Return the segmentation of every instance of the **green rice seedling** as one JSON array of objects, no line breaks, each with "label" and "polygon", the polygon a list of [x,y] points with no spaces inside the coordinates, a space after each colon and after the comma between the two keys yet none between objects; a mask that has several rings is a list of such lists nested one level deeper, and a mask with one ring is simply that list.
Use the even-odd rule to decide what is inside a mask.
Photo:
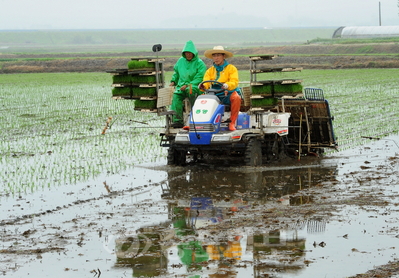
[{"label": "green rice seedling", "polygon": [[155,70],[155,63],[153,62],[149,62],[146,60],[137,60],[133,59],[128,62],[127,66],[129,70]]},{"label": "green rice seedling", "polygon": [[131,81],[132,83],[147,84],[149,83],[152,84],[156,83],[156,76],[154,75],[131,75]]},{"label": "green rice seedling", "polygon": [[130,87],[114,87],[112,90],[112,96],[127,96],[131,97],[132,95],[132,88]]},{"label": "green rice seedling", "polygon": [[155,87],[134,87],[133,86],[132,91],[133,96],[138,97],[156,97],[157,94],[156,89]]},{"label": "green rice seedling", "polygon": [[[80,182],[105,172],[107,165],[113,165],[113,171],[117,172],[132,166],[139,161],[149,161],[145,157],[152,152],[147,149],[139,150],[135,152],[126,150],[135,150],[135,142],[141,140],[158,141],[157,133],[150,133],[144,129],[140,129],[140,133],[133,137],[128,135],[133,134],[131,119],[147,122],[151,125],[162,126],[163,120],[151,114],[133,111],[134,103],[128,100],[115,100],[109,97],[106,78],[98,74],[49,74],[15,75],[8,75],[0,76],[0,96],[3,102],[7,104],[0,115],[2,128],[8,131],[0,145],[0,166],[6,175],[9,187],[0,187],[0,193],[5,192],[31,191],[48,186],[45,180],[52,180],[51,187],[61,184]],[[104,121],[111,115],[118,119],[104,137],[100,135],[104,125]],[[14,96],[9,92],[22,92]],[[157,148],[158,153],[165,151],[161,148]],[[51,84],[59,75],[58,82]],[[88,166],[89,160],[94,167]],[[14,82],[13,79],[25,82]],[[64,75],[70,75],[67,80]],[[29,169],[23,171],[17,169]]]},{"label": "green rice seedling", "polygon": [[253,95],[257,95],[272,96],[272,84],[265,84],[267,85],[251,86],[251,91]]},{"label": "green rice seedling", "polygon": [[142,100],[138,99],[136,100],[135,101],[135,109],[156,109],[157,100]]},{"label": "green rice seedling", "polygon": [[296,95],[302,93],[303,89],[303,88],[302,84],[275,84],[274,87],[274,96],[294,95]]},{"label": "green rice seedling", "polygon": [[[71,187],[100,175],[108,175],[130,169],[141,162],[160,161],[166,157],[166,149],[159,147],[159,132],[164,124],[164,118],[153,114],[134,110],[135,104],[132,100],[114,99],[109,96],[109,73],[49,73],[45,74],[0,74],[0,98],[3,104],[0,116],[0,126],[3,131],[0,146],[0,167],[2,171],[0,182],[0,194],[37,191],[48,186],[55,187],[69,183]],[[330,106],[334,128],[340,149],[347,149],[367,142],[361,136],[374,136],[381,137],[399,132],[399,113],[395,111],[399,105],[399,69],[363,69],[359,70],[306,70],[292,74],[291,78],[300,78],[304,87],[322,88]],[[114,123],[105,135],[101,135],[106,119],[111,116]],[[239,71],[240,81],[250,80],[248,71]],[[257,104],[257,99],[251,99],[260,107],[274,106],[275,102]],[[165,80],[170,80],[172,72],[165,72]],[[145,101],[151,108],[155,106],[155,102]],[[281,79],[281,74],[271,78]],[[149,109],[146,104],[144,110]]]},{"label": "green rice seedling", "polygon": [[277,98],[269,97],[265,97],[263,98],[259,98],[251,99],[251,105],[254,107],[270,107],[274,106],[278,103],[278,99]]},{"label": "green rice seedling", "polygon": [[251,90],[253,95],[272,96],[273,96],[296,95],[303,92],[303,88],[302,84],[285,84],[273,83],[275,84],[270,84],[251,86]]},{"label": "green rice seedling", "polygon": [[116,75],[112,75],[112,82],[113,84],[130,83],[131,81],[131,76],[127,74],[120,74]]}]

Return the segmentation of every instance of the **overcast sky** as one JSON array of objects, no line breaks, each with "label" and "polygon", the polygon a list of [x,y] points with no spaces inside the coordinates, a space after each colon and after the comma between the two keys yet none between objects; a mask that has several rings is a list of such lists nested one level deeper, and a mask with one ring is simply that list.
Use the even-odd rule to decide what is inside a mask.
[{"label": "overcast sky", "polygon": [[379,3],[381,3],[381,22],[383,26],[394,25],[399,25],[399,15],[398,0],[272,0],[146,0],[4,0],[0,0],[0,30],[29,29],[142,29],[175,28],[213,28],[292,27],[328,27],[351,26],[379,26]]}]

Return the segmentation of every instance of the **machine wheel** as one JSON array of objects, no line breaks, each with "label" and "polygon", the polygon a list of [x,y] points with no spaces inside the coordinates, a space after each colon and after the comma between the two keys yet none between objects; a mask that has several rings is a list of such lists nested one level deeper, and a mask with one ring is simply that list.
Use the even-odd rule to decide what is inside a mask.
[{"label": "machine wheel", "polygon": [[262,165],[262,153],[261,142],[253,137],[248,143],[246,147],[244,157],[245,155],[245,165],[248,166],[258,166]]},{"label": "machine wheel", "polygon": [[167,161],[167,165],[174,165],[181,166],[185,165],[186,161],[186,151],[182,150],[177,150],[173,147],[171,145],[168,150]]},{"label": "machine wheel", "polygon": [[273,143],[272,150],[274,157],[275,160],[279,160],[283,159],[286,155],[285,150],[285,146],[283,140],[276,135],[275,140]]}]

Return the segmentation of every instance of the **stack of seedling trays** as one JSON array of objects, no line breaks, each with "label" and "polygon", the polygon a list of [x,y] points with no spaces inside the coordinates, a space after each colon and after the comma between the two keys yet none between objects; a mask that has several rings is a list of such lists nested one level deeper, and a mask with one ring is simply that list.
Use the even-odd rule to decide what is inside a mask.
[{"label": "stack of seedling trays", "polygon": [[[162,65],[163,59],[147,58],[131,58],[127,65],[128,69],[118,69],[110,71],[106,71],[112,74],[112,97],[116,99],[130,99],[134,100],[135,106],[133,109],[146,112],[157,112],[157,91],[164,86],[163,63]],[[157,60],[159,67],[157,72],[156,68],[156,64]],[[157,74],[158,76],[158,84],[157,81]]]},{"label": "stack of seedling trays", "polygon": [[269,110],[274,108],[282,97],[294,97],[302,93],[303,88],[302,83],[301,85],[302,80],[292,79],[283,79],[281,80],[271,80],[259,81],[251,83],[251,110]]},{"label": "stack of seedling trays", "polygon": [[273,55],[262,55],[258,56],[250,56],[250,71],[251,79],[250,83],[251,95],[251,111],[267,111],[275,108],[282,97],[294,97],[303,92],[302,80],[294,79],[269,80],[257,81],[257,74],[264,73],[280,72],[301,71],[303,68],[293,68],[289,67],[271,68],[269,67],[257,68],[257,62],[268,60],[272,60],[278,56]]}]

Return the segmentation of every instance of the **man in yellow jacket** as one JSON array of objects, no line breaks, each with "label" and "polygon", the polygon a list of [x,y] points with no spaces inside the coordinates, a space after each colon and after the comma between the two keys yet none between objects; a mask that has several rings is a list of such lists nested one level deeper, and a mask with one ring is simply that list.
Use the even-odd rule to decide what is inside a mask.
[{"label": "man in yellow jacket", "polygon": [[214,80],[219,82],[223,84],[221,87],[216,84],[211,85],[211,83],[203,83],[204,89],[209,89],[209,87],[217,89],[225,89],[222,93],[218,93],[217,95],[223,104],[231,105],[231,113],[230,117],[229,130],[233,131],[236,130],[236,123],[238,116],[241,104],[241,97],[239,94],[238,83],[239,85],[238,71],[236,67],[228,62],[226,59],[234,56],[231,52],[224,50],[223,46],[215,46],[213,49],[205,51],[204,56],[213,60],[213,66],[208,69],[205,74],[203,80]]}]

